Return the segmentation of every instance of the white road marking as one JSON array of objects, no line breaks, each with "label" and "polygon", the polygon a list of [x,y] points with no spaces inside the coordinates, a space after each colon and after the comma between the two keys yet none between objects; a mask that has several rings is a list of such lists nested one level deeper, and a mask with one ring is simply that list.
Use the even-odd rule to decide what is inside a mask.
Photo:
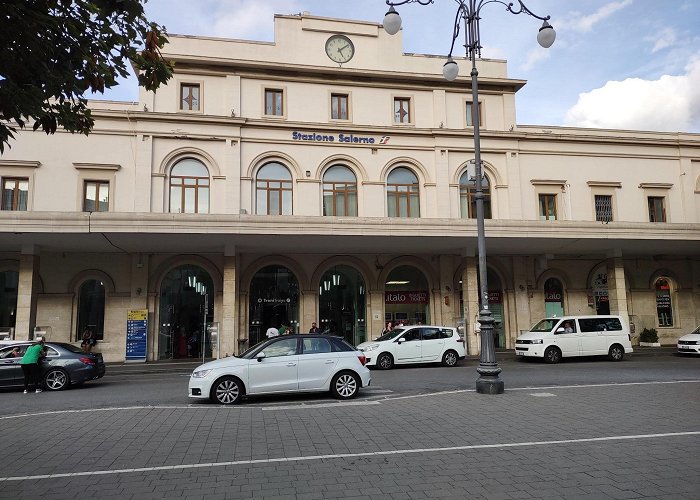
[{"label": "white road marking", "polygon": [[0,477],[0,483],[14,481],[19,481],[88,476],[161,471],[172,470],[182,470],[245,465],[298,462],[320,460],[414,454],[423,453],[433,453],[501,448],[512,448],[598,442],[649,439],[688,436],[700,436],[700,431],[634,435],[608,436],[593,438],[521,442],[457,446],[435,448],[407,449],[367,452],[332,454],[243,460],[149,467],[90,471],[20,476]]},{"label": "white road marking", "polygon": [[531,393],[530,396],[537,397],[556,397],[556,395],[552,393]]}]

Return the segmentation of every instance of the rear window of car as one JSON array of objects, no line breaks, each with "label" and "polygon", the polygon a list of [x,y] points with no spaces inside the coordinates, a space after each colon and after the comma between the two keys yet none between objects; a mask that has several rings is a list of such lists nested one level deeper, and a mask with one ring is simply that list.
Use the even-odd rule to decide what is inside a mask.
[{"label": "rear window of car", "polygon": [[347,352],[357,350],[353,346],[343,339],[335,337],[329,337],[334,352]]},{"label": "rear window of car", "polygon": [[447,339],[445,338],[450,338],[452,337],[454,333],[452,329],[448,329],[446,328],[440,330],[440,338]]},{"label": "rear window of car", "polygon": [[622,324],[618,318],[587,318],[585,319],[579,319],[579,324],[582,332],[612,331],[622,331]]},{"label": "rear window of car", "polygon": [[437,328],[432,328],[428,327],[426,328],[421,328],[422,340],[436,340],[444,337],[441,337],[441,331]]}]

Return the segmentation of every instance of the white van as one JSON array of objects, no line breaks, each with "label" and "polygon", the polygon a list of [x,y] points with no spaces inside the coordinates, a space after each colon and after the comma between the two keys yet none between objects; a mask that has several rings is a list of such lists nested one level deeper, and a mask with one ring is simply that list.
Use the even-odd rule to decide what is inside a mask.
[{"label": "white van", "polygon": [[557,363],[564,357],[606,355],[612,360],[621,361],[626,353],[633,353],[629,328],[620,316],[600,315],[590,316],[570,316],[546,318],[540,321],[527,332],[520,335],[516,340],[515,352],[517,357],[533,357],[544,358],[547,363]]}]

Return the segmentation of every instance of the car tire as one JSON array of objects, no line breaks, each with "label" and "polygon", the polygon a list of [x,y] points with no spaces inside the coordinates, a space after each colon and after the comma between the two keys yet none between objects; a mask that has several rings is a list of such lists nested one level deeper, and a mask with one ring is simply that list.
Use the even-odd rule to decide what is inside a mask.
[{"label": "car tire", "polygon": [[562,353],[558,348],[554,347],[550,347],[545,350],[544,357],[545,361],[550,364],[555,364],[560,362],[562,357]]},{"label": "car tire", "polygon": [[64,389],[70,385],[70,379],[68,373],[61,369],[57,368],[53,368],[48,371],[44,376],[44,386],[47,390],[54,391],[58,391]]},{"label": "car tire", "polygon": [[623,346],[619,344],[613,344],[609,350],[608,356],[610,360],[617,361],[621,361],[624,357],[625,352]]},{"label": "car tire", "polygon": [[450,367],[455,367],[459,359],[458,353],[452,350],[448,350],[443,354],[442,361],[443,366]]},{"label": "car tire", "polygon": [[240,380],[231,376],[227,376],[217,380],[212,386],[210,397],[212,401],[225,405],[233,405],[240,402],[244,393],[244,386]]},{"label": "car tire", "polygon": [[354,398],[358,395],[361,384],[359,377],[353,372],[344,371],[337,374],[332,378],[331,385],[331,392],[334,397],[338,399],[345,400]]},{"label": "car tire", "polygon": [[386,370],[390,369],[394,366],[394,361],[392,355],[388,353],[381,353],[377,358],[376,365],[379,369]]}]

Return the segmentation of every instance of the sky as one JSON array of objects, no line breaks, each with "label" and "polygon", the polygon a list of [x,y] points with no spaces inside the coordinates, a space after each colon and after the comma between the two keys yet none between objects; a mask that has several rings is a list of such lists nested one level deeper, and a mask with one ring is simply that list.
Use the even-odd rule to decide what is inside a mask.
[{"label": "sky", "polygon": [[[513,15],[501,3],[493,1],[482,8],[480,21],[482,58],[507,59],[509,77],[527,80],[527,85],[515,95],[518,125],[568,126],[616,129],[700,133],[700,0],[524,0],[526,7],[539,16],[551,16],[550,22],[557,32],[556,41],[550,49],[542,49],[535,40],[541,22],[525,14]],[[296,14],[306,11],[313,15],[381,23],[388,7],[383,0],[193,0],[148,0],[145,6],[148,19],[166,27],[168,33],[268,41],[274,40],[274,14]],[[457,5],[456,0],[434,0],[433,4],[424,6],[416,2],[396,7],[402,19],[404,52],[442,55],[449,51]],[[133,101],[139,100],[134,78],[96,98]],[[461,68],[461,74],[466,75],[469,68]],[[464,44],[461,34],[457,44]]]}]

